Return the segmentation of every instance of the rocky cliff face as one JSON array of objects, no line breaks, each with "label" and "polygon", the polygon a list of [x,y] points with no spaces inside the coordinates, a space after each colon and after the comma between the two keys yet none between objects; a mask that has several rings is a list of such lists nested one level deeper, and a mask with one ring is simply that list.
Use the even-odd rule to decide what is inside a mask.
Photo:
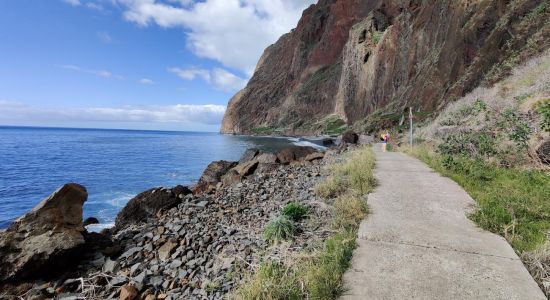
[{"label": "rocky cliff face", "polygon": [[327,125],[357,124],[366,122],[378,115],[400,112],[409,105],[419,112],[433,112],[481,84],[491,84],[505,75],[514,65],[550,46],[550,0],[544,0],[406,0],[321,0],[316,4],[306,9],[295,30],[281,37],[277,42],[266,49],[248,85],[231,99],[220,130],[224,133],[249,134],[312,134],[327,131]]}]

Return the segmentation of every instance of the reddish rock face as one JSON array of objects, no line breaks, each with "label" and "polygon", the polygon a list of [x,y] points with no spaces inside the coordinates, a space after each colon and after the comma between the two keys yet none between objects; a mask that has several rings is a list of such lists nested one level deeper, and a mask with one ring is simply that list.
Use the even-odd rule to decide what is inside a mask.
[{"label": "reddish rock face", "polygon": [[430,1],[410,0],[321,0],[316,4],[306,9],[295,30],[281,37],[277,42],[266,49],[248,85],[231,99],[221,129],[223,133],[253,133],[254,129],[267,127],[283,134],[314,134],[320,132],[315,124],[328,115],[336,114],[350,124],[363,120],[374,112],[391,113],[401,111],[409,105],[420,111],[436,111],[444,105],[483,83],[489,84],[502,77],[514,65],[550,46],[550,11],[539,6],[544,4],[536,0],[481,0],[477,1],[435,0]]}]

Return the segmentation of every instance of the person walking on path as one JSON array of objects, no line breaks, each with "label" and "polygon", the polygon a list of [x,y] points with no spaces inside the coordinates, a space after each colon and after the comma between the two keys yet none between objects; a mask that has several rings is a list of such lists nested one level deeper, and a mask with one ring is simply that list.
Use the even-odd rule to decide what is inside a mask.
[{"label": "person walking on path", "polygon": [[382,148],[383,152],[386,152],[387,150],[387,143],[388,143],[390,139],[390,135],[389,132],[386,131],[386,133],[384,133],[381,135],[382,141]]}]

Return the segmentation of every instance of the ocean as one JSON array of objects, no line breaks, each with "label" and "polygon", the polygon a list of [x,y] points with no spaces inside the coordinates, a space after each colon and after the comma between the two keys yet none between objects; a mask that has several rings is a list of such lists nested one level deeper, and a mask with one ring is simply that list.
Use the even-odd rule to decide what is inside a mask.
[{"label": "ocean", "polygon": [[69,182],[75,182],[83,185],[87,188],[89,196],[84,206],[84,218],[95,216],[100,222],[99,228],[112,226],[117,213],[136,194],[153,187],[163,186],[188,185],[196,183],[206,166],[211,162],[217,160],[238,160],[247,148],[255,147],[273,152],[291,145],[307,145],[320,147],[317,142],[298,138],[284,138],[231,136],[214,133],[155,131],[17,127],[0,126],[0,229],[5,228],[15,219],[28,211],[62,185]]}]

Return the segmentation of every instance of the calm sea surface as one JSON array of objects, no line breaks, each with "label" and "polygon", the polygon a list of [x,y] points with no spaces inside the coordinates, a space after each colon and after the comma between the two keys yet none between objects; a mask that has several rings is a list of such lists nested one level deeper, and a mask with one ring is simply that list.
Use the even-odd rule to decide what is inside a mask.
[{"label": "calm sea surface", "polygon": [[207,165],[213,160],[238,160],[247,148],[257,147],[267,151],[275,151],[292,144],[309,145],[308,141],[297,139],[227,136],[213,133],[114,130],[41,128],[13,127],[0,127],[0,228],[6,228],[11,221],[28,211],[43,199],[65,183],[74,182],[84,185],[88,191],[89,197],[84,206],[84,217],[96,216],[104,226],[111,226],[119,210],[136,194],[147,189],[158,186],[190,185],[196,182]]}]

